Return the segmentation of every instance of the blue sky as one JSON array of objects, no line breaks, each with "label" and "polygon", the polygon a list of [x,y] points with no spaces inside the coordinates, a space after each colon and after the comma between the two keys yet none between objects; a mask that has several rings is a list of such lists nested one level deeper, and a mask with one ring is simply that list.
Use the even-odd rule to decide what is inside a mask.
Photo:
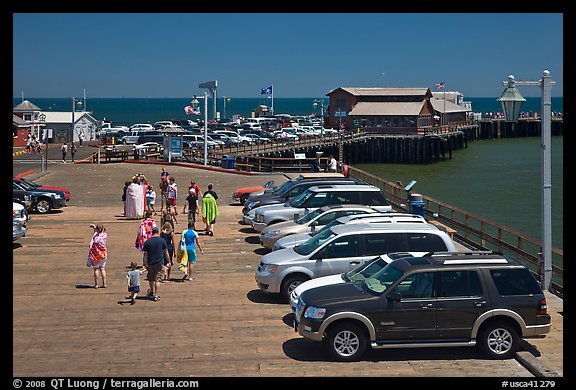
[{"label": "blue sky", "polygon": [[[502,83],[511,73],[519,80],[538,80],[547,68],[556,84],[551,96],[563,96],[563,15],[559,13],[407,13],[351,13],[229,13],[172,14],[136,13],[14,13],[13,18],[13,97],[61,97],[82,96],[84,89],[89,97],[187,97],[205,92],[197,84],[217,79],[219,96],[244,97],[259,97],[262,88],[274,85],[274,98],[322,96],[337,87],[428,87],[434,90],[435,83],[444,82],[447,90],[458,90],[468,97],[498,97],[503,90]],[[523,96],[540,96],[539,88],[521,88]]]}]

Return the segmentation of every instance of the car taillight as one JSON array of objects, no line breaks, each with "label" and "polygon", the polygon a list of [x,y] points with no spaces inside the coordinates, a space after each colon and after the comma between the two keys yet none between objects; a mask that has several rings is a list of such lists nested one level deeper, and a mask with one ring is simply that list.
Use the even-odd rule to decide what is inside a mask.
[{"label": "car taillight", "polygon": [[545,298],[541,300],[540,301],[538,304],[537,314],[539,315],[543,315],[547,314],[547,303]]}]

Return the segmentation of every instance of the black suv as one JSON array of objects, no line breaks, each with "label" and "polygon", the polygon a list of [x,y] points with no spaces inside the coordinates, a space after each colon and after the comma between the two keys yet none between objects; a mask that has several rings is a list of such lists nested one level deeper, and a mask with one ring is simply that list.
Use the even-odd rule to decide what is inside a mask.
[{"label": "black suv", "polygon": [[485,253],[465,254],[446,253],[396,259],[381,270],[363,281],[317,287],[304,291],[297,302],[294,321],[295,330],[307,339],[325,343],[328,353],[338,361],[359,361],[369,344],[373,348],[477,346],[491,359],[509,359],[518,350],[521,338],[542,337],[550,331],[551,323],[544,294],[538,282],[529,270],[512,257]]}]

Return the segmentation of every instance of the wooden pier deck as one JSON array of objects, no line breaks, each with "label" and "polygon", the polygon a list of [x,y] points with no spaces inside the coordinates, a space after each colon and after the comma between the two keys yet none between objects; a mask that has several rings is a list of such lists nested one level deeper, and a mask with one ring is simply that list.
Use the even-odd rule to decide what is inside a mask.
[{"label": "wooden pier deck", "polygon": [[[345,364],[330,361],[319,345],[307,342],[292,331],[290,307],[258,291],[254,278],[254,270],[265,250],[258,244],[255,232],[240,223],[240,205],[231,203],[231,191],[238,186],[261,184],[270,179],[285,180],[281,175],[241,175],[175,166],[166,166],[179,185],[178,208],[181,212],[188,182],[194,178],[204,191],[211,182],[219,195],[220,213],[213,237],[201,236],[206,255],[200,255],[195,270],[195,280],[190,283],[174,280],[161,285],[159,303],[139,299],[135,305],[121,304],[126,294],[126,268],[130,261],[141,261],[141,254],[133,246],[139,221],[122,219],[120,195],[124,181],[139,171],[155,184],[159,179],[161,165],[113,164],[50,164],[48,175],[38,179],[39,183],[69,187],[72,195],[70,206],[48,215],[33,215],[28,224],[28,235],[16,243],[13,250],[12,307],[13,322],[12,375],[18,377],[197,377],[202,387],[202,377],[351,377],[356,381],[361,377],[456,377],[525,378],[537,375],[521,362],[521,355],[535,360],[530,367],[542,365],[550,376],[563,375],[563,301],[554,295],[549,297],[548,304],[553,326],[552,332],[544,339],[529,341],[539,358],[524,350],[516,359],[490,361],[471,348],[371,350],[362,362]],[[109,236],[108,289],[92,289],[92,272],[85,264],[91,232],[89,223],[104,223]],[[179,234],[183,228],[183,215],[176,229]],[[180,278],[178,270],[171,275]]]}]

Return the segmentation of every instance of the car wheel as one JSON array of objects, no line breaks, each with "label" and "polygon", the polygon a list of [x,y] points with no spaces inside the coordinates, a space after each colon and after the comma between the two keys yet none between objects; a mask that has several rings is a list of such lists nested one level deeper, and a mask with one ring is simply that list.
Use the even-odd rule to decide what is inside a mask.
[{"label": "car wheel", "polygon": [[243,206],[245,204],[248,198],[249,194],[243,194],[240,198],[240,202]]},{"label": "car wheel", "polygon": [[52,207],[51,203],[48,199],[44,198],[39,200],[35,207],[37,212],[41,214],[45,214],[51,211]]},{"label": "car wheel", "polygon": [[478,341],[480,349],[489,357],[493,359],[508,359],[512,358],[518,348],[520,339],[516,330],[512,325],[502,321],[498,321],[486,325],[480,332]]},{"label": "car wheel", "polygon": [[325,340],[327,351],[333,358],[339,361],[359,361],[366,349],[367,345],[367,338],[365,330],[358,325],[350,322],[344,322],[342,323],[338,323],[329,328],[326,339]]},{"label": "car wheel", "polygon": [[281,296],[284,303],[290,302],[290,298],[292,291],[302,283],[310,279],[304,275],[293,275],[295,276],[290,276],[285,279],[282,284],[281,289]]}]

